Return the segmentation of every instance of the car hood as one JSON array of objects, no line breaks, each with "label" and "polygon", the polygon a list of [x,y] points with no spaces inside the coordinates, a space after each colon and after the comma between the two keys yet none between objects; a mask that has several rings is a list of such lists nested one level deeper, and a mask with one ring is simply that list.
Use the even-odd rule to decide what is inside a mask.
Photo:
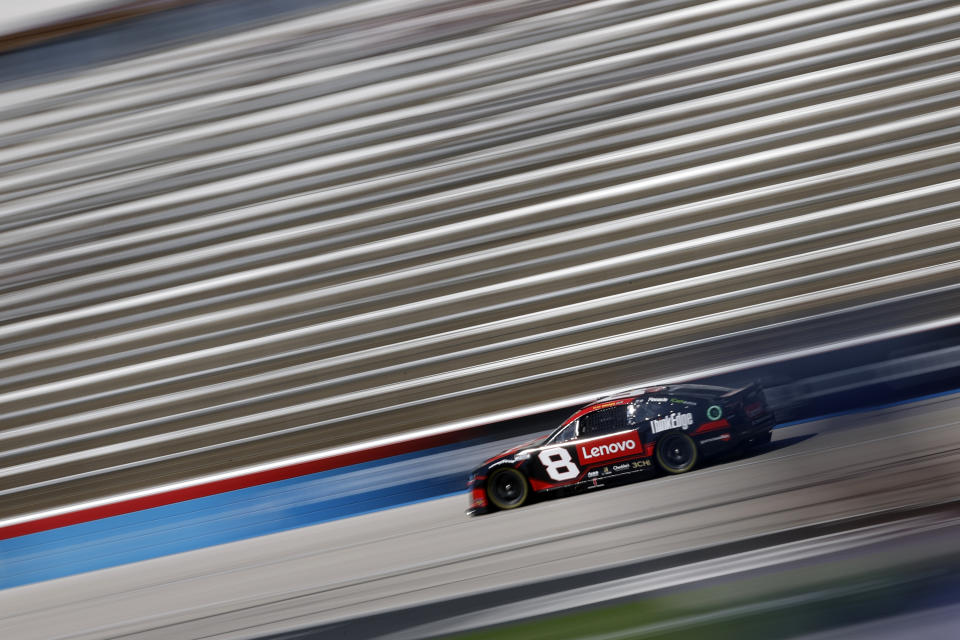
[{"label": "car hood", "polygon": [[549,433],[537,437],[533,439],[508,449],[490,458],[484,462],[484,465],[489,464],[499,459],[513,455],[524,449],[535,447],[539,446],[544,443],[549,435]]}]

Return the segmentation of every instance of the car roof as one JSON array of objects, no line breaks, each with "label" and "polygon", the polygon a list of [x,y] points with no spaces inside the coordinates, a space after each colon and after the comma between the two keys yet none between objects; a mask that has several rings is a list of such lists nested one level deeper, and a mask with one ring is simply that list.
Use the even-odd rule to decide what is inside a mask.
[{"label": "car roof", "polygon": [[689,396],[703,398],[715,398],[735,390],[731,388],[713,385],[686,383],[680,383],[633,389],[603,397],[583,406],[560,424],[558,430],[565,427],[578,418],[593,411],[627,403],[645,395],[670,395]]},{"label": "car roof", "polygon": [[714,397],[726,394],[733,390],[732,388],[714,385],[681,383],[634,389],[607,396],[593,402],[586,406],[591,406],[607,402],[619,400],[631,400],[646,395],[688,395],[700,397]]}]

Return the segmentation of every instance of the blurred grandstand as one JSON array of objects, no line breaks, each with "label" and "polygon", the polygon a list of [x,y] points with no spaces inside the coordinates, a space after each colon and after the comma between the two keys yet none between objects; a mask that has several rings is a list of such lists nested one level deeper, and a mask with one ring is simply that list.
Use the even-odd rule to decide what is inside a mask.
[{"label": "blurred grandstand", "polygon": [[728,371],[748,364],[954,324],[958,314],[958,168],[960,164],[960,9],[955,2],[918,1],[510,2],[395,2],[245,2],[148,3],[139,17],[129,4],[6,35],[0,107],[0,322],[0,517],[398,433],[463,427],[563,407],[617,388]]}]

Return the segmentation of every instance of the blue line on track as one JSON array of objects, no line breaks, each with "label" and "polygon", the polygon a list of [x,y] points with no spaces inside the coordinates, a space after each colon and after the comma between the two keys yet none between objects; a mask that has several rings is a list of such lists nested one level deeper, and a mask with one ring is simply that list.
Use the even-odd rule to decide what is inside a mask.
[{"label": "blue line on track", "polygon": [[0,589],[7,588],[274,533],[455,495],[463,496],[463,509],[468,508],[465,493],[467,474],[457,466],[442,462],[463,444],[440,447],[191,500],[36,533],[0,541]]}]

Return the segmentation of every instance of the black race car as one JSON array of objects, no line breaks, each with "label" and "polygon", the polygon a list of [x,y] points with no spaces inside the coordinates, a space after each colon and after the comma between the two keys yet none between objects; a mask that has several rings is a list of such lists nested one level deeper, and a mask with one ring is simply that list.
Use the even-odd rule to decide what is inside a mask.
[{"label": "black race car", "polygon": [[756,383],[740,389],[694,384],[676,384],[631,391],[602,399],[577,411],[551,433],[509,450],[487,461],[471,474],[468,485],[471,501],[468,513],[477,514],[496,509],[513,509],[523,505],[535,494],[601,487],[613,480],[635,474],[648,474],[661,471],[672,475],[692,470],[702,458],[730,451],[736,448],[759,446],[770,442],[775,417],[767,404],[761,387]]}]

